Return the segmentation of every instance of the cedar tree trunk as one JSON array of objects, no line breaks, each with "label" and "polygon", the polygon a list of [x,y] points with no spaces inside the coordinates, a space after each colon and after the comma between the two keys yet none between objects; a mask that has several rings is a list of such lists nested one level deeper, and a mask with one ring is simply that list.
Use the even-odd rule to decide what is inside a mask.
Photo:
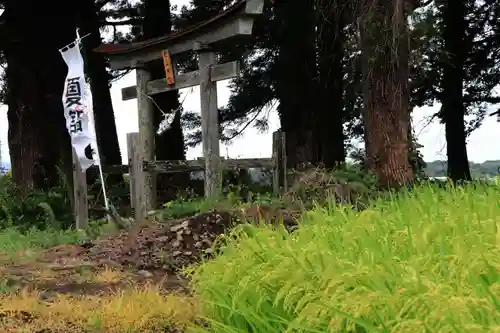
[{"label": "cedar tree trunk", "polygon": [[360,26],[361,45],[363,56],[364,92],[364,112],[363,116],[365,131],[365,142],[368,167],[377,175],[382,186],[389,187],[397,187],[412,183],[415,175],[409,162],[409,134],[410,115],[408,111],[409,97],[408,67],[409,42],[408,37],[407,14],[402,0],[362,0]]}]

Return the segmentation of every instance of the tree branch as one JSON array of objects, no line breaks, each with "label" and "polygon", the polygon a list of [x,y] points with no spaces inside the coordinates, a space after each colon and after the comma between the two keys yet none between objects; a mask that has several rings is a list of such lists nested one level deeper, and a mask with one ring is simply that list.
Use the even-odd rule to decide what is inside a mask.
[{"label": "tree branch", "polygon": [[102,26],[111,26],[115,27],[117,26],[134,25],[138,25],[142,24],[142,20],[140,19],[128,19],[130,20],[118,21],[108,21],[106,20],[101,23]]},{"label": "tree branch", "polygon": [[104,19],[109,17],[114,18],[139,18],[140,16],[138,12],[137,8],[123,8],[119,9],[107,10],[102,10],[99,12],[99,16]]},{"label": "tree branch", "polygon": [[100,0],[96,1],[95,5],[96,9],[100,10],[101,9],[111,1],[109,0]]}]

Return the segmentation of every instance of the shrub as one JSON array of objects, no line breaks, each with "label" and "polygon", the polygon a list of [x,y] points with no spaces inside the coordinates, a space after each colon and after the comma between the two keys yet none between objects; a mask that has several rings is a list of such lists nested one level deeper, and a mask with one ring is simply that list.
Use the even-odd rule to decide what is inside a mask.
[{"label": "shrub", "polygon": [[0,176],[0,229],[15,227],[24,230],[35,228],[43,229],[48,227],[57,229],[62,228],[69,227],[73,219],[72,216],[70,201],[67,194],[67,190],[63,188],[55,188],[48,192],[44,192],[37,190],[30,191],[29,193],[23,193],[17,189],[8,175]]},{"label": "shrub", "polygon": [[19,230],[11,228],[0,231],[0,253],[15,253],[27,250],[47,249],[62,244],[75,244],[85,239],[86,239],[86,234],[76,230],[64,230],[66,231],[48,229],[42,230],[32,229],[21,232]]},{"label": "shrub", "polygon": [[318,208],[306,214],[300,227],[292,234],[267,227],[243,226],[235,230],[220,254],[212,261],[207,261],[192,271],[193,286],[202,303],[202,313],[212,328],[192,328],[197,332],[264,332],[268,333],[299,332],[492,332],[500,331],[500,234],[498,230],[500,219],[499,188],[494,186],[473,185],[460,188],[449,187],[443,190],[428,186],[395,196],[390,200],[378,200],[369,208],[361,212],[347,208],[337,207]]},{"label": "shrub", "polygon": [[313,204],[320,205],[326,204],[329,200],[333,199],[338,203],[345,203],[360,206],[364,206],[369,199],[379,195],[378,183],[375,176],[367,171],[357,166],[353,165],[331,170],[327,170],[319,168],[311,168],[301,171],[294,171],[294,180],[285,196],[285,200],[294,202],[299,201],[303,203],[306,208],[312,208]]}]

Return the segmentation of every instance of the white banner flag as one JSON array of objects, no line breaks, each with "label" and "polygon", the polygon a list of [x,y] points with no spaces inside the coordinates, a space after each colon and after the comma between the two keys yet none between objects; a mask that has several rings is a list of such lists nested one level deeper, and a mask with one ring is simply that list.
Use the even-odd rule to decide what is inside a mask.
[{"label": "white banner flag", "polygon": [[85,80],[84,65],[84,61],[79,47],[79,43],[76,42],[60,50],[62,56],[68,67],[68,73],[66,78],[62,101],[63,102],[66,125],[71,138],[72,145],[78,157],[82,170],[86,170],[98,161],[98,157],[93,155],[97,150],[93,117],[92,97],[90,91],[87,87]]}]

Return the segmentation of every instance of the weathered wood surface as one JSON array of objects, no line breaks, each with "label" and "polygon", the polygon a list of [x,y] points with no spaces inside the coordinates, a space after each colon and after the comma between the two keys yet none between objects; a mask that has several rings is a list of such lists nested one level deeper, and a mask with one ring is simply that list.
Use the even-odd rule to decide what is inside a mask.
[{"label": "weathered wood surface", "polygon": [[175,76],[174,69],[173,67],[171,58],[168,50],[164,50],[163,52],[162,50],[162,55],[165,73],[166,79],[165,79],[167,84],[170,85],[174,85],[175,83]]},{"label": "weathered wood surface", "polygon": [[129,177],[130,185],[130,198],[131,206],[134,211],[134,217],[137,222],[144,222],[149,210],[144,201],[148,198],[144,195],[144,191],[148,189],[145,183],[147,173],[143,171],[143,159],[141,137],[139,133],[129,133],[127,136],[127,142],[130,147],[129,149],[130,173]]},{"label": "weathered wood surface", "polygon": [[[136,150],[139,155],[138,159],[141,161],[155,161],[155,147],[154,112],[154,108],[151,98],[146,94],[147,84],[151,78],[151,74],[144,68],[139,68],[136,70],[137,84],[137,96],[139,124],[140,144]],[[152,210],[156,202],[156,180],[154,174],[145,172],[143,176],[144,180],[143,189],[139,190],[137,185],[136,190],[144,196],[142,200],[143,208],[141,205],[140,210],[144,209],[148,211]]]},{"label": "weathered wood surface", "polygon": [[129,173],[129,187],[130,191],[129,195],[130,203],[130,207],[135,210],[136,204],[137,199],[138,201],[136,186],[137,174],[140,169],[140,163],[137,165],[136,161],[140,162],[134,154],[137,150],[137,146],[139,143],[139,137],[138,133],[127,133],[126,137],[127,143],[127,150],[129,165],[127,165],[127,173]]},{"label": "weathered wood surface", "polygon": [[[197,171],[203,171],[205,166],[205,161],[203,157],[196,160],[179,160],[161,161],[147,162],[143,163],[143,169],[147,171],[158,173],[192,172]],[[236,169],[259,168],[275,168],[274,158],[257,158],[235,159],[225,159],[221,157],[221,169]],[[131,168],[132,170],[131,160],[129,165],[119,165],[103,166],[103,172],[109,174],[124,174],[128,173],[132,174]],[[136,133],[128,133],[126,138],[130,135]],[[128,156],[131,156],[130,151]]]},{"label": "weathered wood surface", "polygon": [[210,77],[210,70],[212,66],[216,64],[216,55],[213,51],[206,49],[204,45],[198,44],[194,48],[198,53],[199,61],[198,59],[200,85],[202,141],[203,155],[205,159],[205,165],[204,186],[205,198],[214,200],[218,199],[221,193],[222,175],[220,167],[220,144],[219,131],[218,112],[217,83],[212,81]]},{"label": "weathered wood surface", "polygon": [[87,227],[89,219],[88,208],[88,194],[87,189],[86,174],[82,170],[76,154],[73,149],[73,181],[74,185],[73,189],[74,201],[74,210],[76,229],[83,229]]},{"label": "weathered wood surface", "polygon": [[162,58],[161,51],[167,48],[171,56],[191,51],[194,42],[199,42],[212,47],[215,51],[219,44],[223,44],[232,39],[244,36],[251,36],[255,17],[263,12],[264,0],[246,0],[242,9],[230,15],[219,20],[215,20],[199,29],[194,29],[188,34],[173,40],[166,38],[164,42],[156,43],[144,49],[139,49],[131,51],[125,54],[109,54],[110,64],[111,69],[120,69],[141,67],[143,64]]},{"label": "weathered wood surface", "polygon": [[287,190],[286,170],[286,156],[285,137],[285,133],[281,131],[277,131],[273,133],[273,160],[274,164],[273,173],[273,191],[276,197],[283,193]]},{"label": "weathered wood surface", "polygon": [[[165,92],[187,88],[199,85],[200,83],[199,70],[181,74],[175,74],[175,82],[173,85],[169,85],[166,79],[159,79],[148,82],[146,94],[150,96]],[[210,77],[213,82],[234,78],[240,76],[240,62],[238,61],[231,62],[212,66],[210,69]],[[137,97],[137,90],[136,86],[130,86],[122,89],[122,99],[123,101],[134,99]]]},{"label": "weathered wood surface", "polygon": [[[129,165],[102,165],[103,173],[108,174],[122,174],[129,173]],[[131,156],[130,152],[127,156]],[[127,148],[128,150],[128,145]]]},{"label": "weathered wood surface", "polygon": [[[197,159],[199,160],[179,161],[164,161],[146,162],[144,167],[147,171],[157,173],[193,172],[196,171],[204,171],[206,163],[204,159]],[[224,170],[229,169],[239,169],[260,168],[271,169],[275,167],[275,160],[271,158],[237,159],[224,159],[220,158],[220,168]]]}]

